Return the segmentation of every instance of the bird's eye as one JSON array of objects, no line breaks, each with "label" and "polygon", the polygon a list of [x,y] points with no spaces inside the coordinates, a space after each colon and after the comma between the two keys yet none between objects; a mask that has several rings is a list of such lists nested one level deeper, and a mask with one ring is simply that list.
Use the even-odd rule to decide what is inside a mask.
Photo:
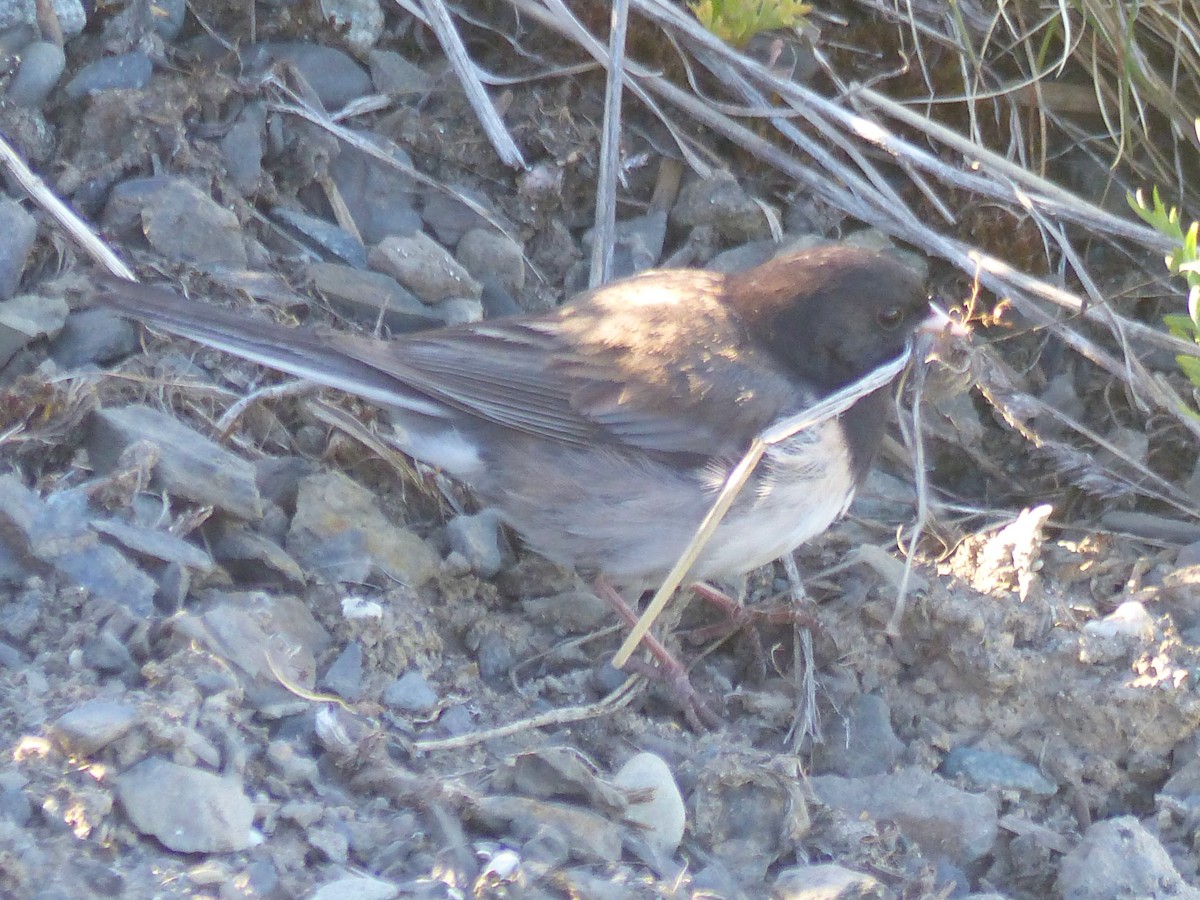
[{"label": "bird's eye", "polygon": [[890,307],[879,312],[878,317],[879,324],[886,329],[893,329],[900,325],[904,318],[904,314],[903,310],[897,307]]}]

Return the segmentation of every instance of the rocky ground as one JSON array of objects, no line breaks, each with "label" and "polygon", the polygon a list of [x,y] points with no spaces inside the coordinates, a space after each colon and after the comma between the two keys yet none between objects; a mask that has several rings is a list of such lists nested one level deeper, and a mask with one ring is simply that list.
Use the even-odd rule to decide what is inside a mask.
[{"label": "rocky ground", "polygon": [[[605,606],[574,576],[525,553],[465,492],[384,447],[373,411],[348,397],[318,394],[218,353],[152,334],[89,304],[96,265],[41,203],[15,191],[0,208],[0,703],[0,895],[22,897],[984,897],[1200,897],[1197,665],[1200,661],[1200,531],[1180,521],[1150,542],[1095,528],[1100,515],[1132,511],[1114,488],[1102,504],[1068,485],[956,373],[935,373],[928,389],[926,452],[938,507],[894,629],[901,570],[895,536],[915,520],[911,461],[897,442],[844,522],[798,555],[810,601],[714,640],[715,613],[693,602],[669,636],[727,725],[696,732],[660,688],[630,682],[605,663],[621,638]],[[603,81],[571,74],[495,89],[527,169],[499,164],[432,37],[397,7],[325,3],[351,25],[331,29],[309,4],[257,4],[252,33],[248,4],[133,2],[87,11],[65,0],[38,28],[7,23],[0,42],[9,63],[0,129],[24,160],[148,280],[169,279],[197,296],[282,320],[397,332],[551,306],[584,284]],[[742,267],[773,253],[772,218],[790,245],[838,237],[884,247],[888,240],[749,172],[697,180],[665,153],[655,121],[630,117],[616,259],[621,272],[667,263]],[[1193,466],[1195,448],[1178,434],[1133,428],[1102,380],[1017,338],[1000,346],[1015,384],[1078,417],[1182,483]],[[790,584],[782,566],[737,586],[752,609],[789,609]],[[513,71],[509,45],[478,29],[470,46],[486,70]],[[297,109],[347,109],[341,136]],[[530,31],[527,46],[552,55],[555,41]],[[506,24],[494,4],[465,4]]]}]

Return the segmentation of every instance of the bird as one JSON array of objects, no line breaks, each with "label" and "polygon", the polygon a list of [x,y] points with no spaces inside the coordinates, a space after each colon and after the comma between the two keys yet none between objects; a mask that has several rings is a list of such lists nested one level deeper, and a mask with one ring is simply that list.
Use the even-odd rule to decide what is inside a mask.
[{"label": "bird", "polygon": [[[467,484],[533,550],[556,563],[604,578],[627,591],[655,586],[679,559],[733,467],[760,433],[902,357],[916,332],[945,330],[952,322],[930,299],[921,277],[891,253],[836,243],[788,252],[736,274],[700,269],[653,269],[586,292],[552,310],[452,326],[385,339],[319,327],[290,327],[190,299],[166,288],[107,278],[95,300],[149,326],[367,400],[391,417],[390,441],[403,452]],[[889,384],[858,398],[846,411],[770,446],[688,573],[692,581],[738,576],[767,564],[827,530],[845,510],[871,468],[886,432]]]}]

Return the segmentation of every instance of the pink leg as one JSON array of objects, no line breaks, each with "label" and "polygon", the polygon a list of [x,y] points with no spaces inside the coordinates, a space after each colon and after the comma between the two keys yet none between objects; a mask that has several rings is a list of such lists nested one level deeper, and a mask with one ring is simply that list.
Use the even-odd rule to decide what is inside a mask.
[{"label": "pink leg", "polygon": [[[626,665],[627,669],[665,683],[675,695],[690,725],[696,730],[717,729],[724,724],[691,684],[686,669],[657,638],[648,633],[641,641],[657,662],[657,666],[649,666],[639,660],[630,660]],[[616,590],[601,576],[595,580],[593,587],[599,597],[607,602],[629,628],[636,624],[638,617]]]}]

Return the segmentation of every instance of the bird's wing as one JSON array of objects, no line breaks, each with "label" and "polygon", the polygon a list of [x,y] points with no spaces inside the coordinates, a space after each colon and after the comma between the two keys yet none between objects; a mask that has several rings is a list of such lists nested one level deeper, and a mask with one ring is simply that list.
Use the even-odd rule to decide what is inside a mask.
[{"label": "bird's wing", "polygon": [[[695,272],[661,272],[595,292],[551,315],[515,317],[453,327],[384,341],[325,329],[289,328],[184,298],[171,291],[129,283],[111,283],[100,301],[141,321],[241,357],[395,408],[436,416],[465,415],[540,438],[578,445],[604,444],[699,458],[739,456],[756,433],[775,419],[806,405],[814,398],[751,343],[711,289],[714,281],[702,279],[695,291]],[[640,291],[630,294],[629,285],[640,283]]]}]

